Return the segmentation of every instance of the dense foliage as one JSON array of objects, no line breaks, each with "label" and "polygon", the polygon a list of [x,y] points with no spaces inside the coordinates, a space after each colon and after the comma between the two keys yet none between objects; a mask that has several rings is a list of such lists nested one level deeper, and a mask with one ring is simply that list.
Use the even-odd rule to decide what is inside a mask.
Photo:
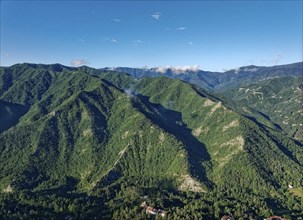
[{"label": "dense foliage", "polygon": [[271,128],[260,122],[232,110],[225,102],[214,95],[188,83],[163,77],[138,79],[108,70],[98,70],[87,67],[71,68],[57,64],[49,65],[20,64],[9,67],[0,68],[0,214],[5,218],[65,218],[140,219],[154,218],[139,206],[145,200],[149,205],[167,211],[166,219],[217,219],[225,214],[231,214],[237,219],[262,218],[277,214],[290,218],[295,218],[303,215],[303,147],[301,143],[287,137],[283,132]]},{"label": "dense foliage", "polygon": [[303,119],[302,102],[303,62],[297,63],[270,67],[248,66],[238,68],[220,73],[216,72],[198,71],[175,72],[169,68],[164,72],[159,72],[156,68],[148,69],[139,69],[120,67],[115,69],[115,71],[128,73],[138,78],[149,77],[166,76],[172,78],[180,79],[194,84],[200,87],[216,93],[216,95],[225,100],[226,104],[234,110],[246,115],[254,118],[258,121],[272,128],[283,130],[288,136],[296,139],[302,142],[303,138]]},{"label": "dense foliage", "polygon": [[302,111],[303,102],[302,98],[303,94],[303,90],[302,77],[287,76],[289,77],[282,77],[266,78],[258,82],[254,82],[243,84],[241,86],[231,89],[224,90],[224,95],[238,104],[237,109],[244,114],[248,114],[252,116],[256,116],[255,112],[248,111],[245,107],[249,107],[261,113],[270,120],[278,125],[285,133],[294,138],[303,141],[303,109]]}]

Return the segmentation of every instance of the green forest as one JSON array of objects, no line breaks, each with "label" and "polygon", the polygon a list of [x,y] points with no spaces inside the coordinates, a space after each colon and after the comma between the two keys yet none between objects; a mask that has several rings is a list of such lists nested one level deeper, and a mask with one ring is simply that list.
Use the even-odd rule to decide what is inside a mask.
[{"label": "green forest", "polygon": [[[227,87],[217,92],[192,84],[181,79],[174,79],[163,76],[137,78],[126,73],[119,73],[112,70],[96,69],[84,66],[77,68],[68,67],[58,64],[49,65],[35,64],[17,64],[10,67],[0,67],[0,217],[6,219],[53,218],[86,219],[219,219],[224,215],[229,215],[236,219],[263,219],[274,215],[278,215],[288,219],[298,219],[303,216],[303,153],[302,128],[290,125],[303,118],[297,112],[300,103],[293,101],[299,98],[298,88],[302,88],[295,76],[264,81],[238,85],[234,88]],[[166,211],[165,216],[148,214],[144,208],[139,206],[145,201],[149,206]],[[261,99],[253,93],[243,93],[247,89],[264,93],[263,104],[256,104]],[[279,112],[271,112],[276,105],[282,112],[284,119],[279,118]],[[283,102],[279,102],[271,98],[276,92]],[[283,124],[285,117],[289,118],[288,124]],[[276,88],[289,88],[283,90]]]}]

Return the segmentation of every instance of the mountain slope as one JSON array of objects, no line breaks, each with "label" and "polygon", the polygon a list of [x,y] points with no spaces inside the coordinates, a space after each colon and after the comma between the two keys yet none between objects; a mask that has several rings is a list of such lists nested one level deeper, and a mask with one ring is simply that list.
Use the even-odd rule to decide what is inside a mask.
[{"label": "mountain slope", "polygon": [[228,106],[242,114],[255,118],[256,120],[273,128],[281,129],[291,137],[296,139],[302,141],[302,130],[303,126],[298,122],[302,121],[302,114],[301,110],[302,106],[302,89],[302,80],[303,62],[291,64],[270,67],[250,66],[241,67],[221,73],[201,71],[189,71],[179,72],[168,68],[164,71],[160,71],[156,68],[148,69],[116,68],[115,70],[119,72],[126,72],[138,78],[147,77],[152,77],[165,76],[186,81],[213,92],[224,100]]},{"label": "mountain slope", "polygon": [[104,72],[87,67],[71,68],[58,65],[42,65],[22,64],[0,69],[0,99],[4,106],[15,105],[26,109],[13,123],[5,127],[0,135],[0,197],[1,215],[5,217],[65,217],[86,218],[101,217],[107,219],[123,219],[146,218],[145,212],[138,208],[143,197],[152,205],[168,209],[168,218],[188,218],[188,215],[209,219],[219,218],[223,213],[231,213],[236,217],[265,217],[271,213],[280,213],[295,217],[301,215],[300,198],[287,188],[290,183],[298,192],[302,188],[303,146],[280,133],[230,109],[223,101],[206,91],[185,82],[164,77],[137,79],[110,71]]},{"label": "mountain slope", "polygon": [[302,124],[303,119],[302,108],[302,77],[279,77],[275,78],[265,79],[259,82],[243,84],[239,87],[223,91],[225,96],[242,105],[250,107],[262,113],[272,121],[278,124],[286,133],[298,140],[302,140],[303,129]]},{"label": "mountain slope", "polygon": [[[200,142],[204,143],[212,159],[213,169],[214,173],[222,171],[220,176],[221,182],[225,167],[229,163],[237,162],[237,156],[242,157],[238,160],[245,160],[245,168],[248,169],[250,164],[254,157],[250,154],[255,154],[254,151],[257,150],[257,146],[273,151],[280,150],[274,140],[273,142],[275,132],[271,129],[261,125],[261,126],[227,108],[219,101],[214,99],[210,100],[208,94],[196,88],[178,81],[170,80],[166,78],[159,78],[155,79],[141,79],[143,87],[139,86],[139,92],[149,97],[152,102],[158,103],[163,105],[182,114],[182,122],[186,124],[188,128],[192,129],[192,133],[198,138]],[[272,158],[273,152],[268,155],[267,162],[269,164],[264,165],[263,170],[272,169],[269,173],[273,174],[277,172],[272,165],[276,159]],[[300,169],[303,161],[300,159],[293,159],[296,164],[292,165]],[[280,160],[289,161],[288,156],[281,152]],[[239,173],[239,165],[230,165],[237,170],[234,171]],[[258,143],[250,144],[252,140],[257,140]],[[260,174],[256,173],[251,177],[255,178]],[[297,149],[299,153],[302,149],[298,147]],[[158,88],[160,84],[162,89]],[[271,137],[268,141],[268,137]],[[253,183],[255,180],[251,180]]]},{"label": "mountain slope", "polygon": [[[64,183],[64,179],[70,176],[78,181],[82,187],[91,187],[119,163],[119,159],[123,156],[125,152],[132,151],[139,148],[140,144],[152,146],[147,155],[158,154],[154,143],[145,138],[143,143],[140,139],[140,127],[151,127],[152,125],[145,117],[133,108],[129,97],[119,89],[104,81],[79,72],[73,72],[68,74],[56,75],[51,79],[55,81],[42,96],[40,100],[33,104],[30,110],[16,127],[6,132],[1,135],[2,151],[2,161],[7,161],[7,165],[2,167],[2,178],[9,178],[6,173],[10,173],[11,179],[15,179],[13,184],[18,188],[39,188],[39,184],[46,185],[42,181],[51,182],[58,178]],[[167,166],[172,167],[174,156],[166,158],[166,156],[182,150],[182,146],[173,138],[166,137],[168,141],[164,141],[161,150],[162,154],[167,151],[171,154],[164,154],[164,159],[169,163],[158,163],[150,157],[148,167],[143,165],[146,159],[144,154],[139,159],[137,164],[131,164],[123,170],[129,175],[137,175],[141,174],[152,175],[162,166],[165,170],[171,171]],[[16,164],[3,159],[9,157],[8,154],[29,162]],[[32,181],[18,179],[17,175],[31,176]],[[13,91],[18,91],[18,88],[12,88],[5,93],[5,98]],[[22,97],[19,101],[27,100],[35,94],[27,94],[28,96]],[[175,142],[173,150],[166,148],[167,142],[171,144]],[[155,134],[166,136],[165,132],[161,133],[161,129],[156,129]],[[179,164],[178,168],[183,167],[186,171],[186,165],[183,160],[184,165]],[[102,167],[102,169],[96,170],[96,167]],[[17,87],[24,87],[17,83]],[[18,132],[19,139],[15,139]]]}]

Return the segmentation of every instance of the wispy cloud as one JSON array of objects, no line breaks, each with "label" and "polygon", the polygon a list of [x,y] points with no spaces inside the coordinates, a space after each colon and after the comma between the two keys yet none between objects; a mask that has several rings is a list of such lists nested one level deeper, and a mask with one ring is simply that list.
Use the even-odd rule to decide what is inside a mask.
[{"label": "wispy cloud", "polygon": [[240,67],[237,67],[233,69],[236,75],[237,74],[240,72]]},{"label": "wispy cloud", "polygon": [[123,91],[131,98],[132,98],[137,95],[137,92],[131,88],[127,88]]},{"label": "wispy cloud", "polygon": [[133,43],[134,46],[138,46],[144,42],[141,40],[134,40]]},{"label": "wispy cloud", "polygon": [[160,12],[156,12],[152,14],[151,13],[151,17],[157,20],[159,20],[161,16],[161,13]]},{"label": "wispy cloud", "polygon": [[186,27],[179,27],[177,28],[176,29],[176,30],[181,31],[183,31],[187,29]]},{"label": "wispy cloud", "polygon": [[251,68],[246,68],[242,71],[249,72],[255,72],[259,69],[255,67]]},{"label": "wispy cloud", "polygon": [[193,45],[193,42],[189,41],[191,42],[188,42],[189,45]]},{"label": "wispy cloud", "polygon": [[180,66],[176,66],[176,67],[171,66],[167,65],[169,66],[160,66],[155,68],[156,71],[160,73],[164,73],[168,70],[172,70],[174,74],[178,74],[188,72],[198,72],[200,70],[200,66],[198,65],[189,66],[191,65]]},{"label": "wispy cloud", "polygon": [[82,43],[86,42],[85,41],[85,40],[81,38],[78,40]]},{"label": "wispy cloud", "polygon": [[238,74],[240,71],[240,67],[236,67],[231,69],[229,68],[222,68],[222,71],[225,72],[232,71],[236,74]]},{"label": "wispy cloud", "polygon": [[113,21],[119,23],[117,22],[121,22],[121,19],[116,18],[114,19],[113,20]]},{"label": "wispy cloud", "polygon": [[89,64],[89,61],[88,61],[84,59],[75,59],[71,60],[70,64],[75,67],[81,66],[82,65]]},{"label": "wispy cloud", "polygon": [[108,37],[104,38],[106,41],[111,41],[109,42],[117,43],[118,41],[118,40],[111,38],[106,38]]},{"label": "wispy cloud", "polygon": [[107,69],[111,71],[115,71],[116,69],[116,67],[108,67]]},{"label": "wispy cloud", "polygon": [[132,83],[129,87],[124,89],[124,91],[126,94],[127,95],[131,98],[136,97],[134,96],[138,95],[138,93],[134,87],[134,86]]}]

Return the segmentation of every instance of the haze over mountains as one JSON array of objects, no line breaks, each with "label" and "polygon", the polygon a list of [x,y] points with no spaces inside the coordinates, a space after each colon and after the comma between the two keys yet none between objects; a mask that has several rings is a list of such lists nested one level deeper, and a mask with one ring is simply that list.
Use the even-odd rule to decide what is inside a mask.
[{"label": "haze over mountains", "polygon": [[183,73],[168,69],[164,71],[126,68],[96,69],[84,66],[75,68],[60,65],[20,64],[0,68],[0,198],[1,214],[4,218],[55,217],[118,219],[142,219],[151,218],[138,206],[144,201],[155,207],[167,210],[167,219],[217,219],[224,214],[231,214],[235,219],[262,218],[277,214],[294,219],[303,215],[303,178],[302,105],[302,62],[283,66],[265,67],[249,66],[221,73],[214,73],[197,70]]}]

